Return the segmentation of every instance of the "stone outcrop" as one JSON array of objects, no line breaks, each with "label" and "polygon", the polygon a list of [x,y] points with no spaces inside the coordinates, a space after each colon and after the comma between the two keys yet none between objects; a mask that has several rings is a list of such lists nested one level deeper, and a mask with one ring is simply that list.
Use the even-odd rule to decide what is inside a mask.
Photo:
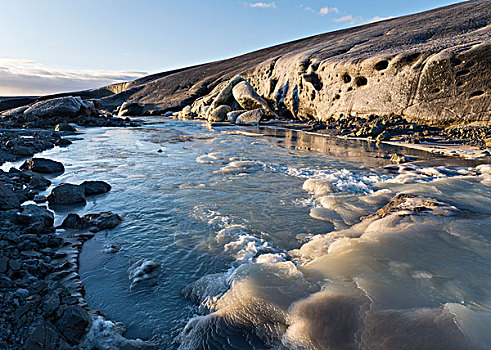
[{"label": "stone outcrop", "polygon": [[28,105],[0,112],[0,128],[44,129],[51,128],[61,131],[67,131],[71,132],[75,130],[74,125],[91,126],[117,126],[138,125],[126,119],[113,117],[105,114],[98,108],[99,104],[98,100],[83,100],[79,97],[68,96],[38,101]]},{"label": "stone outcrop", "polygon": [[[230,59],[153,75],[128,83],[124,91],[102,99],[102,104],[116,106],[125,101],[135,101],[162,110],[179,110],[200,99],[201,103],[198,109],[215,108],[221,105],[230,105],[230,93],[236,85],[244,87],[244,79],[262,99],[281,116],[322,120],[344,116],[401,115],[410,121],[437,126],[474,124],[487,125],[491,118],[491,59],[491,8],[489,0],[477,0],[465,2],[419,14],[393,19],[311,37],[261,50]],[[269,109],[261,103],[261,108]]]}]

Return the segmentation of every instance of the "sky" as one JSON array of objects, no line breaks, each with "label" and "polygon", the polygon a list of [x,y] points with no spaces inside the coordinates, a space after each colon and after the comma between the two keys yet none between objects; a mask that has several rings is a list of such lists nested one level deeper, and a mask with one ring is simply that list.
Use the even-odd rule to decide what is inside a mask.
[{"label": "sky", "polygon": [[440,0],[383,1],[375,0],[265,0],[261,1],[249,0],[12,0],[0,0],[1,33],[0,38],[0,96],[35,95],[81,90],[103,86],[116,82],[132,80],[144,75],[235,56],[269,46],[309,36],[380,20],[414,13],[459,2]]}]

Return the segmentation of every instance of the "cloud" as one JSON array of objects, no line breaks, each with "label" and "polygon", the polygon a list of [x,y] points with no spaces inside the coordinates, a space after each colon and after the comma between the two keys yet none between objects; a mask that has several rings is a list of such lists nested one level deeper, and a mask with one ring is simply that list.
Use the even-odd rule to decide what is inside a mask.
[{"label": "cloud", "polygon": [[275,2],[266,3],[264,2],[257,2],[255,3],[249,3],[249,7],[256,8],[276,8],[276,6]]},{"label": "cloud", "polygon": [[319,9],[319,14],[323,16],[328,14],[331,13],[339,13],[339,10],[335,7],[332,8],[326,7]]},{"label": "cloud", "polygon": [[385,17],[376,16],[368,19],[364,18],[360,16],[355,17],[351,15],[347,15],[345,16],[333,19],[334,22],[339,23],[347,22],[351,25],[358,24],[364,24],[376,22],[390,19],[394,18],[393,16]]},{"label": "cloud", "polygon": [[119,82],[123,82],[133,80],[147,74],[146,72],[123,71],[89,70],[66,70],[49,68],[35,61],[23,59],[14,59],[0,58],[0,96],[37,95],[41,95],[90,89],[108,85]]},{"label": "cloud", "polygon": [[324,7],[318,10],[315,9],[309,6],[305,7],[304,4],[300,4],[299,6],[305,10],[303,11],[309,12],[314,14],[323,16],[334,13],[339,13],[339,9],[335,7]]}]

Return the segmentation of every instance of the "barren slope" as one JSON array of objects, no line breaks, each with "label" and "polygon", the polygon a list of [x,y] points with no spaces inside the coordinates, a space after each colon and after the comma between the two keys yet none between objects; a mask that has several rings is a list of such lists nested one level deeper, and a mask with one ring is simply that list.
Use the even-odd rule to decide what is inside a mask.
[{"label": "barren slope", "polygon": [[[411,119],[430,124],[471,123],[488,124],[490,120],[491,84],[491,0],[480,0],[467,2],[427,12],[315,36],[265,49],[230,59],[153,75],[129,83],[123,92],[104,98],[104,105],[115,106],[125,101],[136,101],[146,104],[146,110],[177,110],[193,102],[196,98],[206,95],[239,73],[250,82],[258,92],[273,105],[279,90],[289,83],[283,102],[290,112],[300,118],[304,117],[322,119],[340,115],[401,114]],[[298,112],[293,106],[297,91],[299,100]]]}]

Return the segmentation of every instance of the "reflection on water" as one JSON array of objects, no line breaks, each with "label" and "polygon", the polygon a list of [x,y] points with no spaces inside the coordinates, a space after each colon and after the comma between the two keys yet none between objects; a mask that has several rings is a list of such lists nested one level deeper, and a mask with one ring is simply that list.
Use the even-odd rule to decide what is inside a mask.
[{"label": "reflection on water", "polygon": [[[460,162],[448,165],[426,153],[407,152],[423,161],[413,165],[385,167],[390,162],[383,156],[404,150],[352,140],[343,140],[279,129],[259,128],[242,129],[224,128],[206,129],[196,122],[169,121],[141,128],[127,129],[93,129],[68,148],[45,151],[45,155],[63,162],[68,170],[54,182],[78,182],[95,179],[107,180],[114,188],[108,194],[91,198],[86,207],[72,209],[80,213],[111,210],[125,216],[122,224],[113,230],[101,232],[85,244],[81,258],[80,272],[86,286],[86,299],[91,307],[103,311],[110,319],[125,322],[130,337],[159,338],[160,348],[205,349],[343,349],[360,348],[383,349],[489,349],[491,267],[490,262],[491,166]],[[131,263],[144,258],[162,263],[162,271],[155,287],[131,290],[127,270]],[[434,200],[409,199],[387,215],[371,215],[402,191]],[[56,221],[62,220],[64,213],[60,211]]]}]

